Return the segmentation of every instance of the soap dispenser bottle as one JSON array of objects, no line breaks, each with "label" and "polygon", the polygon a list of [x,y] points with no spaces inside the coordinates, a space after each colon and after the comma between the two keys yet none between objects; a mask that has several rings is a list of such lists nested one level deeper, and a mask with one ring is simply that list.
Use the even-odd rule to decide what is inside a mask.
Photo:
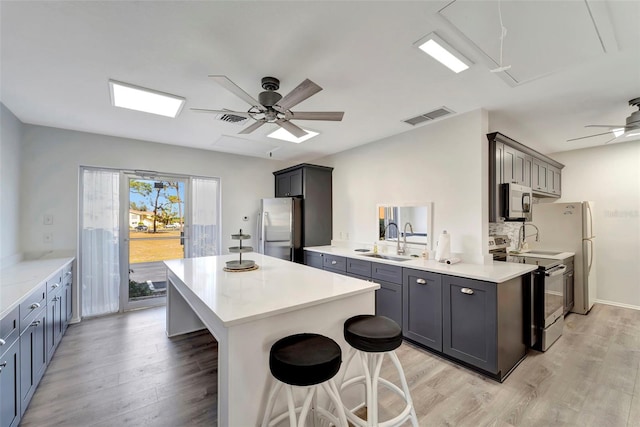
[{"label": "soap dispenser bottle", "polygon": [[373,247],[373,253],[376,254],[378,253],[378,249],[377,242],[374,242]]}]

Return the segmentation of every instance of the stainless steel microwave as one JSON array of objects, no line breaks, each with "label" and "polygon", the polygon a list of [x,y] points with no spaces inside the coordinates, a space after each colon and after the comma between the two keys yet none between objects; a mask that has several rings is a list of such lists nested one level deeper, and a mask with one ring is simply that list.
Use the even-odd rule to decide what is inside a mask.
[{"label": "stainless steel microwave", "polygon": [[516,184],[507,183],[502,185],[502,215],[506,221],[520,221],[531,220],[532,188]]}]

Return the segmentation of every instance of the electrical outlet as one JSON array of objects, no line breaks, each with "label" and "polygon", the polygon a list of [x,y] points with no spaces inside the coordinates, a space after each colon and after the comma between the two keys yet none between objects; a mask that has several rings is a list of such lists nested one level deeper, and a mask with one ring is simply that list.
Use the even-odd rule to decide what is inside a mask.
[{"label": "electrical outlet", "polygon": [[52,225],[53,223],[53,215],[49,214],[45,214],[43,217],[43,224],[46,225]]},{"label": "electrical outlet", "polygon": [[46,232],[48,233],[43,233],[43,242],[47,244],[52,244],[53,242],[53,233],[51,232]]}]

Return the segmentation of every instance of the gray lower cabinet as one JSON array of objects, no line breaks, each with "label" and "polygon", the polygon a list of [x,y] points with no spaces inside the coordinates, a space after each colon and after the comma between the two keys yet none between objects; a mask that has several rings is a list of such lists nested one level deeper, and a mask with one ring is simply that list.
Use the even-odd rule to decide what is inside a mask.
[{"label": "gray lower cabinet", "polygon": [[19,422],[20,418],[20,351],[19,353],[20,343],[19,339],[20,331],[20,326],[19,307],[17,307],[0,320],[0,427],[16,426]]},{"label": "gray lower cabinet", "polygon": [[20,344],[19,340],[16,340],[7,348],[0,347],[0,427],[12,427],[17,426],[21,417],[20,408],[20,369],[19,350]]},{"label": "gray lower cabinet", "polygon": [[346,258],[344,257],[327,254],[324,254],[323,259],[323,266],[324,270],[327,270],[335,273],[342,274],[346,274]]},{"label": "gray lower cabinet", "polygon": [[403,322],[403,305],[402,292],[403,288],[402,284],[393,283],[380,280],[373,280],[381,286],[376,292],[376,315],[388,317],[401,326]]},{"label": "gray lower cabinet", "polygon": [[25,412],[28,405],[46,368],[48,360],[47,353],[47,343],[45,331],[47,316],[47,309],[42,307],[39,311],[23,331],[20,337],[20,391],[21,416]]},{"label": "gray lower cabinet", "polygon": [[425,346],[438,351],[442,352],[442,279],[440,274],[405,268],[403,274],[403,283],[404,287],[403,304],[404,306],[402,328],[405,337]]},{"label": "gray lower cabinet", "polygon": [[318,252],[308,251],[304,250],[304,264],[319,269],[323,269],[323,254]]},{"label": "gray lower cabinet", "polygon": [[497,353],[497,326],[496,284],[452,276],[443,276],[443,353],[482,369],[490,372],[495,373]]}]

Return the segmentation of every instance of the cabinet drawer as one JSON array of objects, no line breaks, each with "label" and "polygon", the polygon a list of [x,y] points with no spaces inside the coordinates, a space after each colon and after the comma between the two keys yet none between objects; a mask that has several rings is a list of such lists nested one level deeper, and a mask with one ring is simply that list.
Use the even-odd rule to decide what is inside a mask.
[{"label": "cabinet drawer", "polygon": [[19,307],[15,307],[10,313],[0,320],[0,355],[2,355],[12,344],[19,336]]},{"label": "cabinet drawer", "polygon": [[69,265],[64,268],[62,274],[61,279],[63,284],[71,283],[73,278],[73,274],[72,263],[69,264]]},{"label": "cabinet drawer", "polygon": [[374,279],[381,280],[393,283],[402,284],[403,280],[402,275],[402,267],[387,264],[377,263],[372,263],[372,268],[371,277]]},{"label": "cabinet drawer", "polygon": [[372,277],[371,276],[371,262],[367,261],[360,260],[348,258],[347,261],[347,272],[368,278]]},{"label": "cabinet drawer", "polygon": [[63,287],[63,281],[62,270],[56,273],[52,278],[47,281],[46,285],[47,299],[50,300],[52,296],[57,295]]},{"label": "cabinet drawer", "polygon": [[32,292],[24,302],[20,304],[20,333],[22,333],[26,327],[28,327],[35,317],[37,313],[45,307],[46,303],[46,293],[47,283],[45,282],[40,285],[36,290]]},{"label": "cabinet drawer", "polygon": [[325,269],[327,269],[342,272],[346,272],[346,258],[327,254],[324,254],[323,261],[323,265]]},{"label": "cabinet drawer", "polygon": [[324,254],[311,251],[306,251],[305,249],[304,253],[305,261],[305,265],[310,266],[316,268],[323,269],[323,255]]}]

